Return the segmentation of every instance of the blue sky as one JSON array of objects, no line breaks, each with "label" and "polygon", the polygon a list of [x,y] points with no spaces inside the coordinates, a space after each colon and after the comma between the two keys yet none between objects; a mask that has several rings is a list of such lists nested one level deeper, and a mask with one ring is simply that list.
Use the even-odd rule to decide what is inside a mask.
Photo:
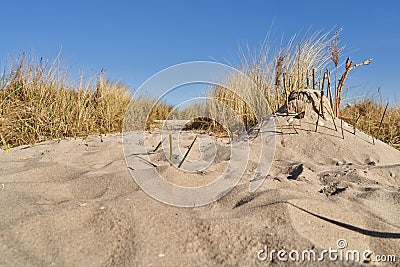
[{"label": "blue sky", "polygon": [[36,55],[52,59],[56,57],[61,48],[64,61],[76,72],[83,70],[86,75],[96,74],[103,68],[107,69],[108,77],[124,81],[134,90],[152,75],[171,65],[194,60],[216,60],[220,62],[237,62],[239,44],[247,44],[252,48],[256,48],[264,38],[272,24],[273,37],[279,39],[283,35],[287,37],[299,32],[305,32],[308,28],[329,30],[335,27],[343,27],[341,42],[347,46],[346,50],[355,61],[374,58],[372,65],[356,69],[351,75],[347,85],[353,86],[349,95],[375,94],[381,85],[384,97],[388,99],[396,96],[399,102],[400,75],[400,3],[396,1],[215,1],[15,1],[9,1],[1,3],[0,28],[0,66],[3,68],[7,58],[25,51],[34,51]]}]

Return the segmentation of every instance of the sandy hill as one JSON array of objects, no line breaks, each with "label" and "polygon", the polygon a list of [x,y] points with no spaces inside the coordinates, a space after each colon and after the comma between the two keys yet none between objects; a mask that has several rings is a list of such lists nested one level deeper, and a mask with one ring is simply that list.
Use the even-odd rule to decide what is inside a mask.
[{"label": "sandy hill", "polygon": [[[400,263],[400,152],[376,139],[374,145],[371,137],[345,124],[343,140],[339,120],[335,120],[337,132],[327,110],[315,133],[316,117],[314,91],[302,95],[305,113],[301,120],[283,110],[274,117],[276,124],[276,152],[271,169],[263,184],[254,193],[248,190],[254,171],[260,163],[256,155],[249,160],[245,174],[236,187],[224,197],[208,205],[194,208],[181,208],[163,204],[144,193],[131,177],[124,159],[121,135],[110,135],[102,138],[93,137],[86,140],[70,140],[14,148],[8,153],[0,151],[0,266],[215,266],[285,265],[300,266],[360,266],[364,261],[345,261],[347,251],[360,250],[360,257],[365,250],[373,251],[372,260],[378,255],[395,255]],[[171,182],[187,186],[206,185],[217,173],[225,168],[231,157],[226,139],[210,137],[207,133],[198,133],[199,141],[214,138],[217,150],[213,164],[205,170],[188,174],[170,166],[162,149],[149,156],[156,168]],[[281,261],[273,253],[271,261],[267,256],[273,250],[283,250],[288,253],[296,249],[301,257],[303,250],[316,252],[316,261]],[[343,260],[330,260],[325,253],[324,263],[317,262],[323,250],[330,248],[342,253]],[[192,142],[194,132],[183,132],[179,140],[184,150]],[[160,140],[158,131],[145,135],[150,148],[154,148]],[[196,145],[187,160],[203,157]],[[256,151],[260,141],[258,137],[250,141],[250,147]],[[375,262],[369,264],[397,266],[393,264]]]}]

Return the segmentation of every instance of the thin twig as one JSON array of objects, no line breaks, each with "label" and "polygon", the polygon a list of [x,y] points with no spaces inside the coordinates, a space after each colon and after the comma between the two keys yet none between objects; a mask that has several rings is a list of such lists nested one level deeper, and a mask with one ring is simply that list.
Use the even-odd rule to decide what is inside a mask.
[{"label": "thin twig", "polygon": [[197,134],[194,139],[188,149],[183,158],[181,162],[179,163],[178,168],[180,168],[183,163],[188,155],[194,144],[197,138]]},{"label": "thin twig", "polygon": [[375,145],[375,142],[373,134],[371,132],[371,116],[369,116],[368,119],[368,129],[370,136],[371,134],[372,140],[373,145]]},{"label": "thin twig", "polygon": [[325,119],[324,107],[323,98],[324,100],[325,90],[324,88],[325,86],[326,73],[324,73],[323,76],[321,91],[321,114],[324,119]]},{"label": "thin twig", "polygon": [[316,84],[316,70],[314,67],[312,70],[313,87],[314,91],[315,90]]},{"label": "thin twig", "polygon": [[165,140],[166,138],[165,136],[164,139],[158,143],[158,144],[154,150],[152,151],[155,152],[156,152]]},{"label": "thin twig", "polygon": [[342,137],[344,140],[344,135],[343,124],[343,120],[341,119],[340,118],[341,122],[341,129]]},{"label": "thin twig", "polygon": [[320,105],[319,103],[319,108],[317,116],[317,119],[315,131],[316,133],[318,129],[319,119],[320,119],[321,107],[322,109],[324,108],[320,106],[323,104],[320,102],[319,101]]},{"label": "thin twig", "polygon": [[387,103],[383,113],[379,126],[377,134],[381,133],[380,132],[381,127],[386,113],[389,103],[388,101]]},{"label": "thin twig", "polygon": [[335,131],[337,131],[337,127],[336,125],[334,112],[333,105],[333,101],[331,88],[330,81],[330,73],[327,69],[327,79],[328,85],[327,83],[327,88],[330,98],[330,103],[332,111],[333,112],[329,112],[332,118],[335,129]]},{"label": "thin twig", "polygon": [[330,105],[333,110],[333,100],[331,88],[330,77],[330,73],[328,69],[327,68],[326,74],[327,72],[327,90],[329,95],[330,101]]},{"label": "thin twig", "polygon": [[285,100],[287,115],[289,115],[289,107],[288,100],[289,96],[288,91],[286,84],[286,73],[283,73],[283,84],[285,92],[285,98],[286,98]]},{"label": "thin twig", "polygon": [[169,157],[170,162],[170,166],[172,166],[172,158],[173,156],[172,149],[173,151],[172,146],[172,134],[169,134],[169,138],[170,150],[170,159]]},{"label": "thin twig", "polygon": [[349,72],[352,68],[353,64],[353,61],[350,61],[350,60],[349,56],[346,61],[345,70],[339,81],[339,83],[337,87],[337,92],[336,111],[336,115],[337,117],[340,116],[340,105],[342,98],[342,92],[344,84]]},{"label": "thin twig", "polygon": [[362,114],[360,113],[356,119],[356,120],[353,126],[353,133],[355,136],[356,131],[356,127],[358,122],[361,117]]}]

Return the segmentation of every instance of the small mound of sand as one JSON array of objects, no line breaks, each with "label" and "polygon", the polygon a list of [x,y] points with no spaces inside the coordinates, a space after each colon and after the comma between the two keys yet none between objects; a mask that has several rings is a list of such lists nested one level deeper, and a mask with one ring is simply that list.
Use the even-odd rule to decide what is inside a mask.
[{"label": "small mound of sand", "polygon": [[[0,152],[0,266],[180,266],[209,266],[290,265],[357,266],[363,262],[343,261],[330,261],[327,256],[323,262],[280,262],[274,253],[274,262],[258,260],[257,253],[267,247],[269,251],[314,250],[319,257],[324,249],[338,249],[337,241],[344,238],[348,246],[340,251],[371,251],[376,255],[400,255],[400,152],[379,141],[372,142],[371,137],[359,131],[353,134],[353,128],[343,124],[344,139],[340,129],[336,130],[328,114],[315,132],[320,100],[318,90],[301,90],[290,95],[288,110],[283,107],[275,119],[277,127],[271,134],[278,139],[274,161],[266,180],[254,193],[248,191],[254,172],[266,159],[251,153],[244,176],[234,189],[222,198],[206,206],[194,208],[180,208],[164,204],[150,197],[135,184],[124,160],[120,135],[109,135],[102,140],[93,136],[86,141],[74,140],[47,143],[27,149],[13,148],[10,153]],[[216,140],[214,164],[200,173],[187,173],[170,166],[164,152],[158,151],[150,156],[157,165],[157,169],[171,181],[186,186],[200,186],[211,182],[229,161],[229,150],[221,140]],[[184,153],[196,134],[188,132],[182,135],[181,148]],[[160,141],[160,135],[154,131],[148,135],[149,148],[154,149]],[[196,160],[202,155],[201,146],[196,143],[187,160]],[[259,137],[250,140],[251,151],[257,151],[261,141]],[[211,159],[211,152],[204,150],[203,159]],[[204,139],[211,138],[208,134],[197,133]],[[332,112],[324,103],[325,113]],[[304,111],[302,120],[298,115]],[[336,119],[336,125],[340,125],[340,120]],[[387,263],[397,267],[397,263]]]}]

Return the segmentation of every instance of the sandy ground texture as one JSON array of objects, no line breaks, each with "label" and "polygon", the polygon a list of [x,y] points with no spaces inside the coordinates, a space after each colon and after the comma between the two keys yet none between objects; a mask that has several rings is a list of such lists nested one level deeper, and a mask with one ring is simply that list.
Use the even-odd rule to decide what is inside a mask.
[{"label": "sandy ground texture", "polygon": [[[315,132],[316,117],[307,116],[300,121],[292,116],[276,115],[276,151],[272,167],[263,184],[254,193],[248,190],[254,171],[260,163],[256,152],[250,157],[243,177],[235,188],[224,197],[206,206],[191,208],[180,208],[164,204],[147,195],[134,181],[125,162],[121,135],[110,135],[102,138],[92,137],[87,140],[68,140],[14,148],[8,153],[0,151],[0,266],[239,266],[400,266],[400,152],[379,141],[372,145],[372,138],[344,124],[344,140],[340,128],[340,121],[336,120],[338,132],[327,115]],[[201,152],[202,139],[213,140],[217,149],[210,166],[197,172],[188,173],[169,166],[167,148],[158,150],[149,156],[155,168],[170,182],[189,187],[207,184],[225,168],[231,158],[228,140],[214,137],[202,132],[183,132],[180,137],[181,150],[185,151],[197,133],[199,139],[188,156],[188,160],[205,159]],[[154,131],[145,135],[149,150],[154,150],[160,139],[160,132]],[[360,261],[346,261],[346,256],[357,250],[360,252]],[[373,262],[363,263],[364,250],[371,250]],[[387,260],[393,260],[390,255],[396,256],[397,263],[379,263],[379,255]],[[255,151],[259,148],[258,137],[250,142],[250,147]],[[289,261],[281,261],[273,250],[283,250],[280,255]],[[325,251],[330,249],[339,251],[331,253],[333,261]],[[315,262],[310,250],[316,253]],[[318,262],[323,254],[324,262]],[[309,262],[307,253],[311,253]]]}]

